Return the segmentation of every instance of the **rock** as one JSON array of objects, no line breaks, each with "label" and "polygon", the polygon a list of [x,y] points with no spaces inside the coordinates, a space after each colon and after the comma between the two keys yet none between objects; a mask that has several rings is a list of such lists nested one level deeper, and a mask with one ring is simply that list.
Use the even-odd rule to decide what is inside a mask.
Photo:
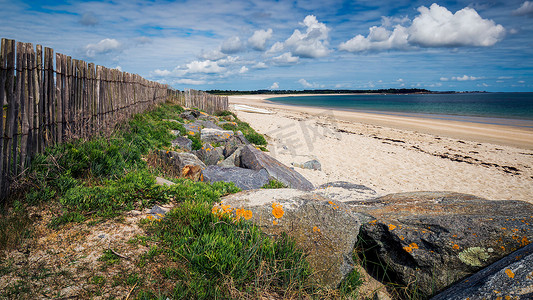
[{"label": "rock", "polygon": [[354,201],[357,203],[358,200],[367,200],[376,198],[376,191],[368,187],[361,185],[351,183],[344,181],[336,181],[320,185],[315,191],[315,192],[324,196],[328,198],[349,204]]},{"label": "rock", "polygon": [[172,146],[174,147],[178,147],[184,150],[191,151],[192,149],[192,141],[188,138],[183,136],[179,136],[171,142]]},{"label": "rock", "polygon": [[156,185],[170,186],[175,185],[175,183],[160,177],[156,177]]},{"label": "rock", "polygon": [[159,154],[163,161],[170,167],[175,171],[182,177],[189,178],[197,181],[201,179],[202,171],[206,166],[203,162],[199,160],[197,156],[191,153],[180,153],[173,151],[166,151],[160,150]]},{"label": "rock", "polygon": [[154,205],[151,209],[149,213],[151,215],[156,219],[160,219],[164,218],[164,216],[168,211],[168,210],[161,207],[157,205]]},{"label": "rock", "polygon": [[303,163],[291,163],[293,166],[298,167],[304,169],[321,170],[321,165],[319,161],[315,159],[311,160],[310,160]]},{"label": "rock", "polygon": [[232,131],[221,130],[217,129],[206,128],[201,130],[201,138],[204,142],[211,143],[223,143],[227,141],[230,137],[234,135],[234,132]]},{"label": "rock", "polygon": [[364,212],[375,219],[362,225],[360,236],[367,259],[379,262],[388,269],[387,276],[398,284],[415,288],[422,297],[431,296],[457,281],[478,271],[482,268],[498,260],[533,240],[533,205],[522,201],[490,201],[470,195],[447,192],[417,192],[411,193],[392,194],[372,200],[351,201],[354,212]]},{"label": "rock", "polygon": [[241,167],[255,170],[266,169],[270,176],[286,185],[288,187],[303,190],[313,190],[314,188],[313,184],[306,179],[300,174],[284,165],[282,163],[261,151],[251,145],[247,145],[242,149],[240,157],[241,162],[240,165]]},{"label": "rock", "polygon": [[199,126],[202,128],[209,128],[213,129],[224,130],[219,126],[217,125],[213,122],[209,120],[197,120],[194,122],[190,124],[192,124],[198,126]]},{"label": "rock", "polygon": [[205,143],[202,147],[201,149],[192,152],[206,165],[214,165],[218,163],[220,161],[224,159],[223,152],[223,148],[221,147],[216,147],[216,148],[207,143]]},{"label": "rock", "polygon": [[438,300],[489,299],[533,299],[533,244],[529,244],[498,261],[460,282],[452,286],[443,292],[432,298],[431,300]]},{"label": "rock", "polygon": [[191,121],[196,119],[202,114],[198,111],[196,110],[186,110],[180,114],[180,118],[188,120],[192,120]]},{"label": "rock", "polygon": [[200,133],[202,126],[198,124],[192,123],[188,123],[190,124],[185,124],[183,125],[186,130],[187,133],[193,135]]},{"label": "rock", "polygon": [[245,145],[251,144],[246,138],[242,132],[240,131],[236,131],[235,134],[236,138],[240,141],[239,142]]},{"label": "rock", "polygon": [[220,166],[227,167],[240,166],[240,157],[242,149],[242,145],[241,147],[237,148],[232,154],[222,161],[217,164]]},{"label": "rock", "polygon": [[317,194],[291,189],[262,189],[241,192],[221,198],[221,205],[228,205],[232,208],[250,210],[251,221],[258,225],[266,234],[277,236],[285,232],[293,238],[299,248],[308,254],[307,259],[314,271],[320,283],[331,288],[336,288],[345,277],[353,268],[352,253],[360,226],[359,215],[352,212],[341,203],[331,201]]},{"label": "rock", "polygon": [[224,155],[226,158],[233,154],[237,149],[243,149],[241,148],[247,144],[243,143],[240,138],[236,135],[234,135],[227,140],[224,145]]},{"label": "rock", "polygon": [[204,181],[211,182],[223,181],[224,182],[232,182],[238,187],[244,190],[256,189],[260,188],[269,182],[269,176],[265,169],[259,170],[259,171],[241,168],[233,166],[232,167],[214,166],[209,166],[203,171]]}]

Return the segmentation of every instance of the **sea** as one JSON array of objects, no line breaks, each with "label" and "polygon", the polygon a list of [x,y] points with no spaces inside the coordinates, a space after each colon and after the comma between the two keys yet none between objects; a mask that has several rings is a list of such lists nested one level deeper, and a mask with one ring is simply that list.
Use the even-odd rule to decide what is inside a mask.
[{"label": "sea", "polygon": [[319,107],[326,109],[345,110],[383,114],[450,120],[512,126],[533,128],[533,93],[452,93],[448,94],[356,94],[301,96],[276,97],[267,99],[269,101],[282,104],[302,106]]}]

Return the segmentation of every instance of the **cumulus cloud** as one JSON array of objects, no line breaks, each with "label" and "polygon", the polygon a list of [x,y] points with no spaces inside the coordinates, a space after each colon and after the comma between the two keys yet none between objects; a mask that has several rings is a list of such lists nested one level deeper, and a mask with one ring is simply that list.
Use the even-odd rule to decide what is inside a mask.
[{"label": "cumulus cloud", "polygon": [[446,47],[469,46],[492,46],[503,38],[505,34],[505,28],[501,25],[497,25],[491,20],[483,19],[474,9],[467,7],[453,14],[449,10],[434,3],[429,9],[423,6],[417,9],[421,13],[413,21],[409,29],[409,42],[418,45],[425,47]]},{"label": "cumulus cloud", "polygon": [[328,36],[329,28],[323,23],[318,22],[318,21],[314,15],[308,15],[301,24],[307,27],[305,34],[296,29],[290,37],[284,43],[286,48],[291,49],[291,52],[295,55],[306,58],[315,58],[327,56],[330,51],[328,48]]},{"label": "cumulus cloud", "polygon": [[268,30],[258,30],[254,32],[252,36],[248,39],[248,42],[253,49],[260,51],[262,51],[266,49],[266,41],[272,38],[273,31],[270,27]]},{"label": "cumulus cloud", "polygon": [[[503,25],[496,25],[493,20],[484,19],[472,8],[467,7],[458,11],[454,14],[444,7],[434,3],[429,8],[422,6],[418,8],[419,15],[415,17],[409,26],[402,26],[410,20],[382,17],[382,26],[374,26],[369,29],[369,33],[366,37],[360,34],[349,40],[340,44],[338,49],[350,52],[381,51],[396,49],[408,49],[414,47],[448,47],[471,46],[491,46],[503,39],[505,32]],[[389,29],[394,24],[393,28]]]},{"label": "cumulus cloud", "polygon": [[85,55],[92,58],[100,54],[105,54],[116,51],[120,51],[122,47],[122,44],[115,39],[111,39],[107,38],[102,40],[96,44],[89,44],[85,46]]},{"label": "cumulus cloud", "polygon": [[206,61],[193,61],[190,63],[186,64],[187,69],[186,73],[206,73],[210,74],[215,73],[220,73],[225,72],[226,68],[219,66],[217,62],[208,60],[204,60]]},{"label": "cumulus cloud", "polygon": [[98,20],[95,14],[91,12],[90,12],[83,14],[79,22],[81,24],[87,26],[94,26],[98,24]]},{"label": "cumulus cloud", "polygon": [[272,60],[275,64],[282,65],[288,65],[295,64],[299,61],[299,57],[295,56],[294,56],[289,52],[287,52],[279,56],[272,58]]},{"label": "cumulus cloud", "polygon": [[185,78],[177,80],[175,80],[174,83],[182,84],[199,85],[207,83],[203,80],[197,80]]},{"label": "cumulus cloud", "polygon": [[533,2],[527,1],[525,1],[519,8],[513,11],[514,16],[515,15],[522,16],[524,15],[529,16],[533,16]]},{"label": "cumulus cloud", "polygon": [[304,79],[302,78],[303,79],[299,79],[298,82],[303,86],[307,88],[313,87],[313,84],[312,84],[308,82]]},{"label": "cumulus cloud", "polygon": [[210,60],[214,61],[227,57],[227,54],[222,53],[220,49],[214,49],[216,50],[206,51],[202,50],[200,54],[197,56],[201,59],[206,60]]},{"label": "cumulus cloud", "polygon": [[248,72],[249,69],[245,66],[242,66],[239,71],[240,75],[241,74]]},{"label": "cumulus cloud", "polygon": [[391,31],[383,27],[374,26],[369,29],[370,31],[367,37],[360,35],[358,35],[346,42],[340,44],[339,49],[350,52],[381,51],[392,49],[407,49],[409,46],[407,41],[408,35],[407,28],[400,25],[396,25],[393,31]]},{"label": "cumulus cloud", "polygon": [[227,54],[231,54],[236,53],[242,50],[243,46],[242,42],[238,36],[234,36],[224,41],[221,46],[221,52]]},{"label": "cumulus cloud", "polygon": [[157,69],[152,72],[152,73],[157,76],[161,77],[165,77],[171,75],[172,73],[172,72],[168,70],[163,70]]},{"label": "cumulus cloud", "polygon": [[278,89],[279,87],[279,83],[278,82],[274,82],[270,87],[270,89]]}]

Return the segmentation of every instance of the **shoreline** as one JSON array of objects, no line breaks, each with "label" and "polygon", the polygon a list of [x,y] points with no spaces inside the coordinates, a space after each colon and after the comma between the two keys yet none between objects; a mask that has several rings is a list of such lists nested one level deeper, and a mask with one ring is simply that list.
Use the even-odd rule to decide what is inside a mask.
[{"label": "shoreline", "polygon": [[[270,154],[284,164],[294,168],[317,187],[325,185],[327,194],[336,192],[327,188],[331,183],[342,181],[369,187],[372,192],[365,194],[352,194],[350,198],[362,200],[394,193],[421,191],[447,191],[470,194],[492,200],[520,200],[533,203],[533,131],[516,127],[388,115],[335,110],[325,110],[321,108],[284,105],[265,100],[271,95],[253,95],[249,96],[229,96],[230,108],[236,103],[269,110],[273,114],[265,114],[241,111],[236,111],[238,117],[266,137]],[[321,170],[313,170],[300,167],[304,162],[317,159],[321,165]]]},{"label": "shoreline", "polygon": [[[360,123],[413,131],[429,134],[486,143],[490,143],[521,148],[527,150],[533,150],[533,121],[498,118],[470,117],[457,116],[438,118],[442,115],[431,115],[412,113],[404,113],[371,111],[362,111],[347,109],[306,106],[278,103],[267,99],[272,98],[297,96],[314,96],[323,94],[268,95],[249,95],[229,96],[229,104],[245,104],[267,109],[278,109],[314,115],[328,115],[343,121]],[[495,119],[500,120],[500,123],[494,124]]]}]

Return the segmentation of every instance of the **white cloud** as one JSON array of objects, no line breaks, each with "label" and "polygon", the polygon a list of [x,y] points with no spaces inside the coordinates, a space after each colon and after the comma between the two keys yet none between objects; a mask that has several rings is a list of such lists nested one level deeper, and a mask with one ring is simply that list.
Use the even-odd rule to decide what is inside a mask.
[{"label": "white cloud", "polygon": [[243,46],[242,42],[238,36],[234,36],[224,41],[221,46],[221,51],[222,53],[231,54],[236,53],[242,50]]},{"label": "white cloud", "polygon": [[275,42],[271,47],[266,53],[268,54],[275,53],[282,51],[284,48],[284,44],[281,42]]},{"label": "white cloud", "polygon": [[163,70],[157,69],[152,72],[152,73],[156,75],[156,76],[160,76],[163,77],[168,76],[172,74],[172,72],[168,70]]},{"label": "white cloud", "polygon": [[434,3],[429,9],[423,6],[418,8],[420,15],[415,18],[409,28],[409,42],[418,45],[425,47],[445,47],[468,46],[492,46],[503,38],[505,34],[505,28],[501,25],[497,25],[491,20],[483,19],[474,9],[467,7],[453,14],[449,10]]},{"label": "white cloud", "polygon": [[248,72],[249,69],[245,66],[242,66],[239,71],[239,73],[243,74],[244,73]]},{"label": "white cloud", "polygon": [[114,69],[118,70],[122,72],[123,71],[121,67],[122,66],[116,66]]},{"label": "white cloud", "polygon": [[510,76],[499,76],[498,79],[511,79],[514,77]]},{"label": "white cloud", "polygon": [[297,63],[299,61],[299,57],[291,55],[293,54],[289,52],[287,52],[279,56],[272,58],[272,60],[275,64],[282,65],[289,65]]},{"label": "white cloud", "polygon": [[527,1],[525,1],[519,8],[513,11],[513,14],[521,16],[522,15],[526,15],[533,16],[533,2]]},{"label": "white cloud", "polygon": [[526,82],[522,80],[521,80],[517,82],[523,84]]},{"label": "white cloud", "polygon": [[214,61],[227,57],[227,54],[222,53],[220,49],[214,49],[216,50],[206,51],[202,50],[200,54],[201,55],[198,55],[199,58],[205,60],[210,60]]},{"label": "white cloud", "polygon": [[481,79],[484,77],[477,77],[464,75],[460,77],[452,77],[451,80],[458,81],[472,81]]},{"label": "white cloud", "polygon": [[270,89],[278,89],[279,87],[279,83],[278,82],[274,82],[270,87]]},{"label": "white cloud", "polygon": [[268,40],[272,38],[273,31],[270,27],[268,30],[258,30],[254,32],[252,36],[248,39],[248,42],[253,49],[261,51],[265,50],[267,40]]},{"label": "white cloud", "polygon": [[313,85],[305,80],[306,79],[301,78],[303,79],[299,79],[298,82],[302,85],[307,88],[313,87]]},{"label": "white cloud", "polygon": [[440,80],[441,81],[449,81],[449,78],[445,77],[441,77]]},{"label": "white cloud", "polygon": [[405,80],[401,78],[400,78],[396,80],[398,81],[396,82],[402,82]]},{"label": "white cloud", "polygon": [[393,31],[387,30],[386,28],[374,26],[369,29],[369,35],[366,37],[358,35],[346,42],[340,44],[339,49],[350,52],[378,51],[382,51],[392,49],[407,49],[409,46],[407,40],[408,36],[407,29],[400,25],[396,25]]},{"label": "white cloud", "polygon": [[284,47],[290,49],[294,55],[305,58],[315,58],[327,56],[330,51],[328,48],[328,36],[329,28],[323,23],[318,22],[314,15],[307,15],[301,25],[307,26],[306,32],[302,33],[297,28],[293,33],[285,42]]},{"label": "white cloud", "polygon": [[106,54],[115,51],[120,51],[122,47],[122,44],[115,39],[111,39],[107,38],[102,40],[96,44],[89,44],[85,46],[85,55],[92,58],[100,54]]},{"label": "white cloud", "polygon": [[183,84],[198,85],[204,84],[207,82],[203,80],[197,80],[185,78],[183,79],[181,79],[173,81],[173,83]]},{"label": "white cloud", "polygon": [[227,69],[226,68],[219,66],[216,62],[208,60],[204,60],[206,61],[193,61],[190,63],[186,64],[187,69],[186,73],[219,73],[223,72]]},{"label": "white cloud", "polygon": [[[429,9],[423,6],[418,8],[419,13],[408,27],[401,25],[410,22],[406,19],[397,19],[382,17],[382,26],[374,26],[369,28],[369,33],[366,37],[360,34],[347,41],[340,44],[338,49],[350,52],[381,51],[396,49],[408,49],[416,46],[427,47],[485,46],[491,46],[503,39],[505,31],[502,25],[496,25],[492,20],[482,19],[474,9],[467,7],[453,14],[449,10],[434,3]],[[392,30],[387,28],[397,23]]]},{"label": "white cloud", "polygon": [[263,62],[259,62],[253,66],[252,67],[252,68],[257,69],[265,69],[269,67]]}]

